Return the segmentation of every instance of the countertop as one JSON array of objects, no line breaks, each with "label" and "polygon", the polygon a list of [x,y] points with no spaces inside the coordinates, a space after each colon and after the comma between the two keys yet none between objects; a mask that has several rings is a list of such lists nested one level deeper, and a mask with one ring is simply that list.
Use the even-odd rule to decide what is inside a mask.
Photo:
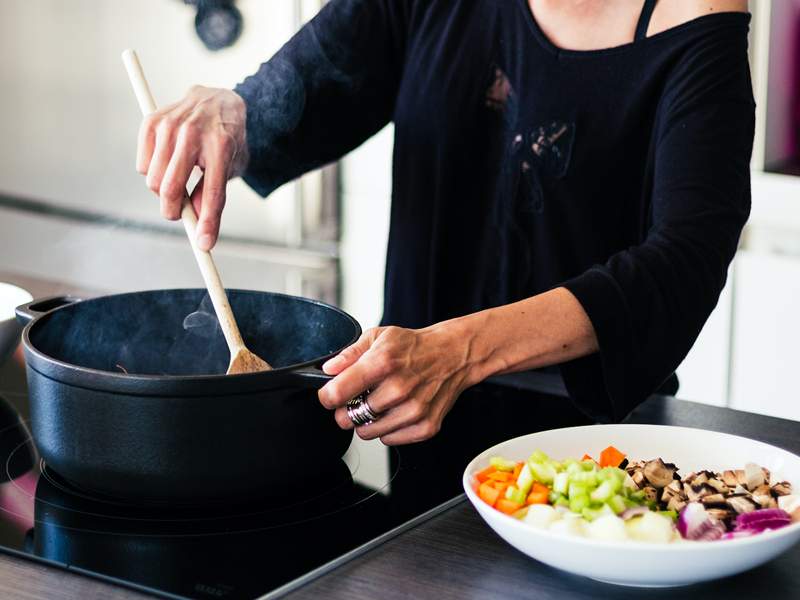
[{"label": "countertop", "polygon": [[[795,597],[800,583],[800,545],[758,569],[730,578],[684,588],[649,590],[611,586],[561,572],[531,560],[502,541],[483,522],[464,498],[454,506],[288,594],[290,600],[327,598],[347,600],[429,598],[501,598],[508,600],[527,598],[570,600],[597,598],[638,599],[643,597],[676,600],[702,598],[730,600],[734,598]],[[663,397],[652,397],[631,414],[625,422],[664,424],[703,428],[736,434],[761,440],[800,454],[800,423]],[[54,600],[72,598],[107,598],[130,600],[149,597],[144,594],[0,553],[0,597],[30,600]]]}]

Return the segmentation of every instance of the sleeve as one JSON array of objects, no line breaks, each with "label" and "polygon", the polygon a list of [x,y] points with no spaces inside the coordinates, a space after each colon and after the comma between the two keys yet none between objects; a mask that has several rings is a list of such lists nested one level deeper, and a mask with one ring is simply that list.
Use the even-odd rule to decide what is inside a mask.
[{"label": "sleeve", "polygon": [[361,143],[390,121],[402,70],[407,27],[412,0],[332,0],[267,62],[235,88],[247,106],[247,134],[250,162],[243,176],[246,182],[263,197],[284,183],[310,170],[335,160]]},{"label": "sleeve", "polygon": [[654,124],[651,212],[650,227],[642,243],[619,253],[563,285],[578,298],[594,326],[599,343],[599,353],[561,365],[562,374],[573,401],[598,421],[619,421],[667,380],[685,357],[718,300],[750,209],[749,164],[754,136],[754,106],[747,54],[747,26],[708,33],[673,66],[660,100]]}]

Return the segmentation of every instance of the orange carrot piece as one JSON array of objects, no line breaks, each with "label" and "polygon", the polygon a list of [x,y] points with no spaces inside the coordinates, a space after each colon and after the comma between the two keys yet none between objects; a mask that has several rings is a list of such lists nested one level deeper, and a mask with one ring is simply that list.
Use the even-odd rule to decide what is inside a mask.
[{"label": "orange carrot piece", "polygon": [[625,457],[626,456],[613,446],[609,446],[601,452],[599,465],[602,467],[617,467],[621,464]]},{"label": "orange carrot piece", "polygon": [[515,466],[512,476],[515,482],[518,478],[521,472],[524,463],[520,462]]},{"label": "orange carrot piece", "polygon": [[586,454],[585,453],[581,460],[590,460],[594,461],[594,460],[590,455]]},{"label": "orange carrot piece", "polygon": [[479,487],[478,492],[479,497],[485,502],[491,506],[494,506],[500,496],[500,492],[492,487],[487,481],[486,483],[482,483]]},{"label": "orange carrot piece", "polygon": [[539,492],[531,492],[528,496],[526,500],[526,505],[541,504],[548,504],[549,493]]},{"label": "orange carrot piece", "polygon": [[507,489],[511,484],[508,482],[503,482],[493,481],[495,482],[490,482],[493,488],[499,491],[500,495],[504,496]]},{"label": "orange carrot piece", "polygon": [[510,515],[518,510],[523,507],[523,505],[512,501],[508,499],[504,498],[500,498],[496,503],[495,508],[506,514]]},{"label": "orange carrot piece", "polygon": [[547,486],[539,482],[534,482],[531,489],[532,492],[548,494],[550,493],[550,488]]},{"label": "orange carrot piece", "polygon": [[488,480],[493,480],[505,482],[511,481],[512,476],[512,472],[495,471],[488,476]]},{"label": "orange carrot piece", "polygon": [[490,474],[496,471],[495,467],[490,466],[478,472],[475,476],[477,480],[481,483],[485,482],[488,478]]}]

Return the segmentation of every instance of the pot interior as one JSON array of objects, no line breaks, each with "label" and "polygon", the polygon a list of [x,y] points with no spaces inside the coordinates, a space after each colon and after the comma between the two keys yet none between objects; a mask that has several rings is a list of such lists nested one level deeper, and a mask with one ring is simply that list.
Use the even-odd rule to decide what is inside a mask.
[{"label": "pot interior", "polygon": [[[76,303],[56,310],[36,321],[29,331],[29,340],[36,349],[54,359],[78,366],[106,371],[153,375],[201,375],[224,374],[228,368],[229,352],[207,293],[204,289],[150,291],[101,297]],[[360,327],[354,319],[338,309],[308,299],[264,292],[228,290],[228,297],[246,345],[276,368],[289,366],[314,360],[339,351],[354,341],[360,333]]]}]

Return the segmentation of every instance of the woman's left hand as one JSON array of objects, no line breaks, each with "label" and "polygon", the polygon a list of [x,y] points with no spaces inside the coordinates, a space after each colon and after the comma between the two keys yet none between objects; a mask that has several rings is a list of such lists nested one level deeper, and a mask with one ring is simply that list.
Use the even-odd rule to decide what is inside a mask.
[{"label": "woman's left hand", "polygon": [[366,390],[371,390],[368,400],[370,408],[380,417],[372,423],[357,427],[357,434],[364,439],[380,438],[386,445],[398,445],[421,441],[431,437],[439,431],[444,418],[461,392],[478,381],[470,376],[474,362],[470,355],[471,341],[470,335],[457,325],[458,321],[450,321],[419,330],[391,327],[374,328],[365,332],[357,342],[323,365],[323,371],[336,377],[319,390],[319,401],[327,408],[335,411],[335,418],[340,427],[347,429],[354,427],[346,411],[346,402]]}]

